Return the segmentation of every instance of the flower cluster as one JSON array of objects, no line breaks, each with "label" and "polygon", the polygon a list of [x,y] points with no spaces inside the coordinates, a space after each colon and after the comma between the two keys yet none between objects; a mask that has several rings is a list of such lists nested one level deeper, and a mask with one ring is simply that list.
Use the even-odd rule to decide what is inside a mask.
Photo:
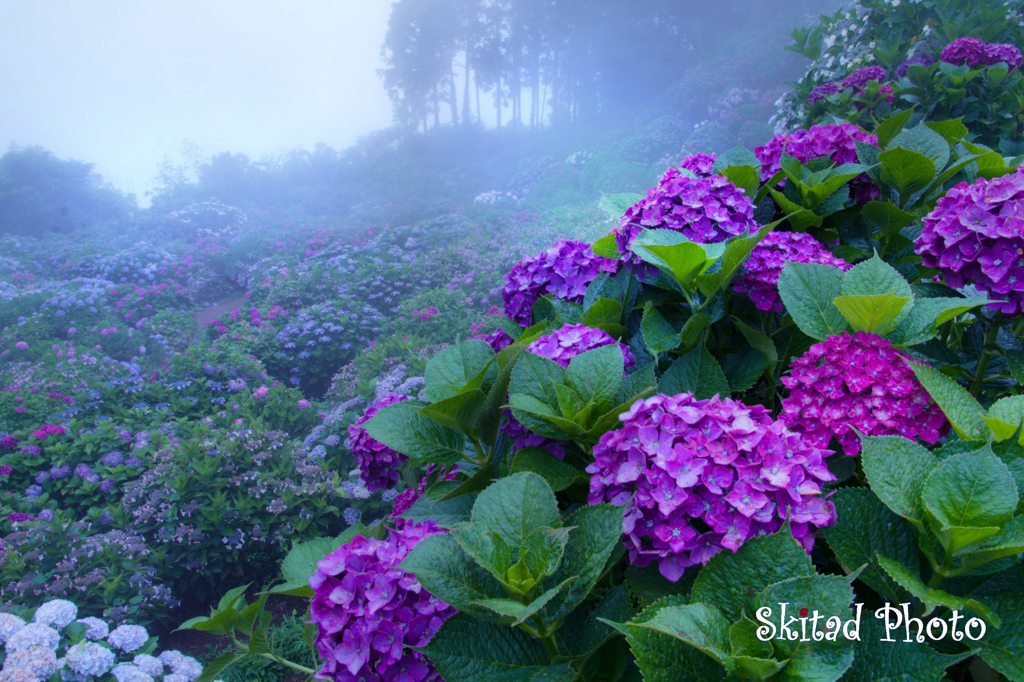
[{"label": "flower cluster", "polygon": [[617,342],[604,331],[581,324],[564,326],[550,334],[541,337],[534,341],[527,347],[527,351],[557,363],[563,368],[567,368],[571,359],[585,352],[604,346],[618,343],[623,355],[625,368],[635,365],[635,360],[628,346]]},{"label": "flower cluster", "polygon": [[956,40],[945,47],[940,56],[940,61],[958,66],[963,65],[973,68],[977,66],[989,66],[999,63],[1006,63],[1011,70],[1020,68],[1022,64],[1022,56],[1018,48],[1011,44],[989,44],[978,38],[965,37]]},{"label": "flower cluster", "polygon": [[345,680],[401,680],[405,682],[421,682],[439,679],[427,657],[411,649],[428,643],[446,619],[456,610],[427,593],[414,576],[398,568],[401,561],[422,539],[443,531],[431,522],[421,524],[407,523],[402,530],[394,530],[386,541],[358,536],[319,562],[309,582],[315,593],[311,601],[311,617],[319,629],[314,643],[325,660],[318,674],[326,679]]},{"label": "flower cluster", "polygon": [[866,332],[844,333],[812,346],[805,354],[791,364],[789,375],[781,378],[790,394],[782,401],[780,421],[803,435],[810,442],[825,448],[834,436],[847,456],[860,453],[861,444],[853,428],[868,436],[899,435],[912,439],[919,438],[933,444],[948,427],[946,417],[919,383],[908,364],[909,360],[886,339]]},{"label": "flower cluster", "polygon": [[603,272],[614,274],[619,266],[615,261],[594,255],[587,243],[560,239],[543,253],[527,257],[512,268],[506,276],[501,293],[505,314],[523,328],[531,325],[533,304],[542,296],[549,295],[557,299],[575,303],[582,302],[587,286]]},{"label": "flower cluster", "polygon": [[910,67],[915,66],[929,66],[936,63],[937,59],[925,53],[919,53],[908,58],[897,67],[896,74],[896,78],[902,78],[906,76]]},{"label": "flower cluster", "polygon": [[784,309],[777,290],[778,278],[787,262],[824,264],[846,271],[853,266],[834,256],[809,234],[789,232],[772,232],[767,235],[751,253],[739,275],[734,281],[734,290],[748,294],[759,310],[780,312]]},{"label": "flower cluster", "polygon": [[[395,528],[402,530],[408,522],[403,516],[416,502],[426,490],[427,483],[438,465],[431,463],[427,468],[423,477],[417,487],[409,488],[394,497],[394,506],[388,518],[393,522]],[[438,481],[450,481],[454,480],[459,470],[458,465],[452,465],[446,470],[445,466],[440,467],[437,478]]]},{"label": "flower cluster", "polygon": [[355,457],[360,471],[360,477],[370,492],[393,487],[399,478],[399,468],[408,458],[372,438],[361,426],[385,407],[408,399],[408,397],[391,393],[367,408],[359,419],[348,427],[349,437],[346,444]]},{"label": "flower cluster", "polygon": [[[723,176],[690,177],[694,172],[685,172],[671,167],[663,176],[657,186],[649,190],[647,196],[627,210],[615,232],[617,246],[624,262],[640,265],[641,259],[630,248],[642,229],[667,229],[680,232],[692,241],[700,243],[714,243],[755,231],[759,228],[753,217],[754,208],[750,198]],[[688,171],[691,166],[697,170],[706,169],[707,160],[689,157],[680,164]]]},{"label": "flower cluster", "polygon": [[1001,302],[992,305],[1010,315],[1024,309],[1024,226],[1024,172],[1018,172],[989,180],[980,178],[972,184],[962,183],[949,190],[945,196],[939,199],[934,210],[924,218],[922,233],[915,242],[915,250],[922,258],[923,266],[940,269],[948,285],[958,288],[972,282],[978,289],[994,294]]},{"label": "flower cluster", "polygon": [[857,162],[856,145],[858,141],[878,146],[877,136],[869,134],[850,123],[829,125],[816,125],[807,130],[799,130],[791,134],[780,134],[773,137],[766,145],[755,148],[755,154],[762,165],[761,174],[763,180],[767,180],[781,170],[781,159],[784,152],[802,163],[806,163],[817,158],[828,157],[832,163],[839,165]]},{"label": "flower cluster", "polygon": [[[876,81],[880,83],[886,80],[888,75],[883,67],[875,65],[854,71],[839,82],[830,82],[814,88],[808,98],[810,104],[821,102],[829,95],[840,93],[847,89],[853,90],[855,94],[862,94],[867,84],[871,81]],[[885,85],[878,91],[886,96],[886,101],[891,104],[894,100],[892,86]]]},{"label": "flower cluster", "polygon": [[604,434],[594,449],[595,462],[585,470],[591,474],[589,504],[605,502],[625,506],[623,531],[632,564],[643,566],[656,559],[663,576],[677,581],[686,567],[705,562],[724,547],[735,552],[750,538],[779,531],[788,518],[793,535],[809,552],[814,542],[813,529],[834,523],[835,507],[821,495],[821,483],[835,479],[822,460],[831,452],[820,449],[772,418],[764,406],[749,407],[731,398],[696,400],[691,393],[673,396],[659,395],[635,403],[620,418],[623,427]]}]

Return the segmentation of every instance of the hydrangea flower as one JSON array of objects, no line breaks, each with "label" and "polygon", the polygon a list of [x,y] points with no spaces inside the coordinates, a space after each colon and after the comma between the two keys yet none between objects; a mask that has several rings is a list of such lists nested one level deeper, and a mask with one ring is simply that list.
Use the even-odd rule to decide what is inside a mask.
[{"label": "hydrangea flower", "polygon": [[567,441],[551,439],[531,432],[512,415],[508,409],[505,413],[506,418],[502,423],[500,429],[507,434],[512,442],[510,446],[510,452],[514,452],[527,447],[538,447],[558,459],[564,459],[565,454],[564,447]]},{"label": "hydrangea flower", "polygon": [[911,66],[929,66],[936,63],[937,60],[933,57],[923,53],[919,53],[901,63],[897,68],[896,73],[896,78],[902,78],[906,76],[908,71]]},{"label": "hydrangea flower", "polygon": [[387,541],[357,537],[320,561],[309,582],[315,593],[311,603],[311,616],[318,629],[315,643],[324,661],[318,675],[328,679],[402,680],[406,682],[422,682],[439,678],[428,658],[410,648],[426,645],[455,609],[427,593],[413,575],[397,568],[401,561],[422,539],[443,531],[431,522],[420,524],[407,523],[402,530],[394,530]]},{"label": "hydrangea flower", "polygon": [[77,620],[88,627],[85,636],[88,640],[98,641],[104,639],[109,635],[109,628],[108,624],[99,618],[91,617],[87,617]]},{"label": "hydrangea flower", "polygon": [[132,652],[142,647],[149,638],[149,634],[144,627],[136,625],[129,625],[125,624],[118,627],[109,634],[106,641],[112,646],[126,652]]},{"label": "hydrangea flower", "polygon": [[56,599],[47,602],[41,605],[34,614],[34,622],[50,626],[57,630],[61,630],[73,621],[77,616],[78,609],[75,604],[69,601],[60,599]]},{"label": "hydrangea flower", "polygon": [[191,681],[202,674],[202,666],[194,657],[186,656],[175,650],[170,650],[161,653],[158,659],[165,665],[170,668],[173,674],[180,675]]},{"label": "hydrangea flower", "polygon": [[[856,145],[857,141],[878,146],[877,135],[869,134],[850,123],[825,125],[816,125],[807,130],[802,129],[790,134],[776,134],[766,145],[755,148],[755,154],[762,165],[761,172],[762,180],[766,181],[780,171],[783,151],[804,164],[816,158],[827,157],[836,166],[857,162]],[[878,189],[862,175],[852,181],[850,186],[855,200],[860,204],[879,198]],[[779,186],[785,185],[785,177]]]},{"label": "hydrangea flower", "polygon": [[57,660],[54,651],[42,646],[33,646],[26,649],[9,652],[3,666],[4,671],[19,670],[29,671],[40,679],[47,679],[54,673],[57,667]]},{"label": "hydrangea flower", "polygon": [[[396,496],[393,509],[388,518],[392,521],[396,529],[402,530],[408,522],[402,517],[415,503],[425,491],[429,478],[437,468],[436,464],[430,463],[417,487],[409,488]],[[458,472],[458,465],[449,465],[450,469],[446,470],[446,466],[441,466],[438,475],[437,481],[449,481],[454,480]]]},{"label": "hydrangea flower", "polygon": [[25,621],[15,615],[7,613],[0,613],[0,644],[6,643],[13,634],[25,627]]},{"label": "hydrangea flower", "polygon": [[826,97],[841,92],[840,88],[833,82],[829,82],[814,88],[808,97],[808,103],[813,104],[825,101]]},{"label": "hydrangea flower", "polygon": [[814,345],[802,356],[791,364],[789,374],[781,378],[790,395],[783,399],[780,420],[819,447],[826,447],[833,436],[837,439],[846,455],[857,455],[862,448],[853,428],[868,436],[900,435],[910,439],[920,438],[934,444],[948,427],[946,417],[919,383],[910,367],[908,358],[882,337],[865,332],[844,333]]},{"label": "hydrangea flower", "polygon": [[66,664],[72,671],[81,675],[101,676],[110,670],[115,665],[116,657],[113,651],[95,642],[85,641],[74,645],[68,649],[65,659]]},{"label": "hydrangea flower", "polygon": [[146,654],[137,654],[134,658],[132,662],[143,672],[154,677],[163,674],[164,666],[159,658]]},{"label": "hydrangea flower", "polygon": [[643,229],[667,229],[680,232],[691,241],[702,243],[715,243],[756,231],[759,227],[753,218],[754,207],[749,197],[724,177],[719,175],[695,178],[671,167],[663,176],[657,186],[649,190],[647,196],[628,209],[621,220],[621,226],[615,230],[615,240],[623,262],[640,265],[642,260],[630,247]]},{"label": "hydrangea flower", "polygon": [[691,393],[672,396],[660,395],[637,401],[620,417],[622,428],[606,432],[594,448],[595,462],[585,470],[592,475],[588,502],[624,505],[623,531],[631,562],[641,567],[657,559],[661,573],[672,582],[678,580],[686,567],[707,562],[709,558],[724,548],[736,552],[749,538],[778,531],[789,518],[792,534],[809,553],[814,543],[813,529],[834,523],[835,507],[821,495],[821,483],[835,479],[822,460],[831,452],[818,448],[771,417],[767,409],[761,405],[750,407],[729,398],[695,399]]},{"label": "hydrangea flower", "polygon": [[17,439],[13,436],[9,435],[5,435],[0,438],[0,449],[9,450],[16,448],[18,443]]},{"label": "hydrangea flower", "polygon": [[355,456],[360,472],[360,478],[371,492],[392,487],[397,483],[399,476],[399,468],[408,458],[372,438],[361,426],[385,407],[408,399],[409,398],[391,393],[367,408],[359,419],[348,427],[349,437],[346,444]]},{"label": "hydrangea flower", "polygon": [[532,307],[541,296],[550,295],[554,298],[574,303],[581,303],[588,285],[603,272],[613,274],[617,271],[618,265],[616,261],[597,256],[590,250],[590,245],[579,241],[559,240],[544,252],[525,258],[512,268],[505,277],[501,293],[504,311],[508,317],[524,328],[532,324]]},{"label": "hydrangea flower", "polygon": [[115,451],[105,453],[101,459],[102,464],[108,467],[115,467],[121,465],[124,461],[124,456],[122,453]]},{"label": "hydrangea flower", "polygon": [[708,178],[715,175],[714,168],[717,157],[715,154],[709,154],[699,153],[694,155],[690,155],[682,159],[679,166],[681,170],[686,170],[701,178]]},{"label": "hydrangea flower", "polygon": [[868,67],[856,70],[850,74],[841,81],[841,85],[844,89],[849,88],[862,89],[871,81],[884,82],[887,78],[887,71],[882,67],[877,65],[873,65]]},{"label": "hydrangea flower", "polygon": [[735,291],[748,294],[759,310],[781,312],[783,307],[777,288],[778,278],[787,262],[824,264],[846,271],[852,266],[828,252],[814,237],[805,233],[783,232],[771,232],[754,248],[733,284]]},{"label": "hydrangea flower", "polygon": [[21,668],[8,668],[0,672],[0,682],[41,682],[41,680],[32,670]]},{"label": "hydrangea flower", "polygon": [[132,664],[122,663],[110,670],[110,674],[114,676],[117,682],[154,682],[154,678],[141,671],[138,667]]},{"label": "hydrangea flower", "polygon": [[994,298],[1005,302],[989,305],[1011,315],[1024,308],[1024,222],[1024,172],[1019,170],[1011,174],[989,180],[980,177],[974,184],[961,183],[949,190],[945,196],[939,199],[935,208],[924,218],[922,231],[915,243],[915,250],[922,258],[923,266],[940,269],[947,284],[956,288],[972,282],[979,290],[992,293]]},{"label": "hydrangea flower", "polygon": [[60,639],[58,632],[49,626],[39,623],[30,623],[19,629],[7,638],[6,647],[8,652],[17,651],[35,646],[42,646],[51,650],[56,650]]},{"label": "hydrangea flower", "polygon": [[945,47],[940,56],[940,61],[960,66],[965,65],[972,68],[979,66],[990,66],[1004,61],[1011,70],[1020,68],[1022,61],[1022,57],[1018,48],[1011,44],[988,44],[977,38],[965,37],[956,40]]},{"label": "hydrangea flower", "polygon": [[572,358],[585,352],[607,345],[617,344],[622,352],[625,368],[635,365],[635,360],[628,346],[619,342],[602,330],[580,324],[564,326],[550,334],[542,336],[531,343],[526,350],[540,357],[554,361],[563,368],[567,368]]}]

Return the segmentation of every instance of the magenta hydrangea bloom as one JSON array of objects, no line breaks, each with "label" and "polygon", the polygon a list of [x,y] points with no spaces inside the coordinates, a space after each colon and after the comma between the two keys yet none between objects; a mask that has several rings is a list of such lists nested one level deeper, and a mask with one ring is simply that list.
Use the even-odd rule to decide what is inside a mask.
[{"label": "magenta hydrangea bloom", "polygon": [[1024,309],[1024,216],[1024,173],[1019,170],[1011,174],[989,180],[980,178],[972,184],[962,183],[949,190],[945,196],[939,199],[934,210],[924,218],[922,231],[915,243],[915,251],[921,256],[924,266],[939,269],[948,285],[958,288],[969,282],[1003,302],[990,305],[1010,315]]},{"label": "magenta hydrangea bloom", "polygon": [[848,456],[860,454],[861,444],[853,428],[868,436],[902,436],[934,444],[948,428],[947,419],[918,381],[909,365],[910,360],[900,351],[891,347],[891,342],[879,336],[865,332],[844,333],[814,345],[790,366],[790,372],[781,379],[790,394],[783,399],[780,421],[790,428],[801,433],[813,444],[825,448],[834,436]]},{"label": "magenta hydrangea bloom", "polygon": [[596,256],[585,242],[558,240],[554,245],[542,253],[527,257],[519,263],[506,275],[502,295],[504,311],[508,317],[524,328],[531,325],[533,304],[543,295],[550,295],[557,299],[581,304],[588,285],[603,272],[614,274],[619,267],[616,261]]},{"label": "magenta hydrangea bloom", "polygon": [[367,408],[359,419],[348,427],[349,437],[346,444],[355,457],[360,471],[360,478],[366,486],[370,492],[393,487],[399,478],[399,468],[408,458],[372,438],[361,425],[368,421],[380,410],[390,405],[407,400],[409,398],[391,393]]},{"label": "magenta hydrangea bloom", "polygon": [[[674,168],[669,168],[656,187],[649,190],[647,196],[628,209],[621,220],[621,226],[615,230],[616,242],[622,261],[639,266],[643,262],[631,249],[633,242],[643,229],[667,229],[680,232],[690,240],[699,243],[715,243],[754,232],[760,227],[753,219],[754,208],[751,199],[722,175],[693,178]],[[685,159],[682,165],[685,169],[689,165],[699,168],[704,163]]]},{"label": "magenta hydrangea bloom", "polygon": [[840,88],[833,82],[829,82],[814,88],[808,98],[808,103],[813,104],[825,101],[825,97],[841,92]]},{"label": "magenta hydrangea bloom", "polygon": [[896,74],[896,78],[902,78],[906,76],[908,71],[911,66],[929,66],[936,63],[936,59],[929,55],[921,53],[909,58],[903,62],[897,67]]},{"label": "magenta hydrangea bloom", "polygon": [[781,169],[781,159],[784,152],[804,163],[820,157],[828,157],[833,164],[840,165],[857,162],[856,145],[858,141],[877,146],[877,136],[867,133],[851,123],[812,126],[809,130],[799,130],[791,134],[779,134],[772,138],[766,145],[755,148],[755,154],[762,165],[762,180],[768,180]]},{"label": "magenta hydrangea bloom", "polygon": [[717,157],[715,154],[707,154],[699,153],[694,155],[690,155],[684,158],[680,163],[680,169],[689,171],[701,178],[707,178],[715,175],[714,168]]},{"label": "magenta hydrangea bloom", "polygon": [[849,88],[862,89],[871,81],[884,82],[887,78],[887,72],[882,66],[874,65],[854,71],[844,78],[841,82],[843,88]]},{"label": "magenta hydrangea bloom", "polygon": [[0,438],[0,449],[8,450],[15,449],[18,444],[16,437],[9,435],[5,435]]},{"label": "magenta hydrangea bloom", "polygon": [[385,541],[358,536],[320,561],[308,583],[315,593],[310,603],[311,617],[317,627],[316,646],[324,660],[317,677],[341,682],[378,681],[424,682],[440,678],[428,659],[411,648],[428,644],[446,619],[455,614],[456,610],[429,594],[412,575],[398,568],[399,564],[422,539],[444,531],[429,521],[422,524],[406,524],[402,530],[393,530],[389,539]]},{"label": "magenta hydrangea bloom", "polygon": [[780,312],[784,309],[777,290],[778,278],[787,262],[824,264],[846,270],[853,266],[834,256],[809,234],[789,232],[770,232],[754,249],[733,284],[734,288],[737,292],[747,293],[759,310]]},{"label": "magenta hydrangea bloom", "polygon": [[661,573],[672,582],[678,580],[687,566],[705,563],[723,548],[736,552],[749,538],[780,531],[788,517],[793,535],[809,552],[814,542],[813,529],[834,523],[835,507],[821,495],[822,482],[835,480],[822,459],[832,452],[816,447],[775,420],[764,406],[749,407],[728,397],[696,400],[690,392],[673,396],[659,395],[635,402],[621,417],[622,428],[605,433],[593,450],[595,461],[586,470],[591,476],[589,504],[608,502],[625,507],[623,529],[631,563],[642,567],[657,559]]},{"label": "magenta hydrangea bloom", "polygon": [[1022,62],[1022,57],[1018,48],[1011,44],[988,44],[977,38],[965,37],[957,40],[946,46],[940,56],[940,61],[960,66],[965,65],[972,68],[979,66],[987,66],[1002,62],[1007,63],[1011,70],[1019,68]]},{"label": "magenta hydrangea bloom", "polygon": [[617,344],[622,352],[625,368],[635,365],[635,360],[628,346],[618,342],[604,331],[581,324],[564,326],[550,334],[541,337],[531,343],[526,350],[538,356],[554,361],[562,367],[567,368],[571,360],[578,355],[603,346]]}]

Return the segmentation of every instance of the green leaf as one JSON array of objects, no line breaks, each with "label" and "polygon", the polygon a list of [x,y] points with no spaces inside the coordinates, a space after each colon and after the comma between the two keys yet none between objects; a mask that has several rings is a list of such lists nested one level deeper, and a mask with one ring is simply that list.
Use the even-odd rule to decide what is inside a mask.
[{"label": "green leaf", "polygon": [[541,402],[550,406],[558,405],[558,398],[554,387],[565,383],[565,371],[557,363],[530,353],[523,353],[513,369],[509,390],[513,394],[523,394],[531,396]]},{"label": "green leaf", "polygon": [[547,603],[572,582],[577,578],[572,577],[549,589],[528,604],[524,604],[518,601],[507,598],[488,599],[477,602],[474,605],[484,608],[508,620],[510,625],[517,626],[530,618],[544,607]]},{"label": "green leaf", "polygon": [[308,584],[309,578],[317,569],[316,564],[335,551],[346,542],[341,538],[328,538],[319,538],[295,544],[281,564],[281,572],[286,581],[301,582]]},{"label": "green leaf", "polygon": [[485,394],[480,390],[475,388],[457,394],[451,397],[420,408],[419,413],[431,419],[448,428],[458,430],[471,437],[476,435],[478,421],[484,409]]},{"label": "green leaf", "polygon": [[750,166],[756,168],[760,168],[760,162],[755,154],[745,147],[741,146],[736,146],[724,152],[716,157],[713,171],[720,174],[729,167],[744,166]]},{"label": "green leaf", "polygon": [[676,582],[670,581],[661,574],[656,561],[643,568],[630,565],[625,572],[625,583],[635,602],[646,604],[651,604],[664,597],[673,596],[683,597],[683,604],[692,587],[692,580],[682,579]]},{"label": "green leaf", "polygon": [[941,121],[925,122],[925,125],[942,136],[950,146],[954,145],[962,140],[968,133],[968,129],[961,121],[960,119]]},{"label": "green leaf", "polygon": [[775,345],[771,339],[759,331],[753,329],[734,316],[732,319],[734,324],[754,350],[758,351],[773,363],[779,361],[779,356]]},{"label": "green leaf", "polygon": [[921,617],[927,616],[940,606],[955,610],[969,609],[983,618],[989,623],[998,627],[1000,620],[997,614],[993,613],[988,607],[975,599],[971,598],[958,597],[941,590],[927,587],[918,575],[913,573],[904,566],[887,557],[879,556],[878,561],[880,566],[899,584],[925,605],[925,610]]},{"label": "green leaf", "polygon": [[741,655],[764,659],[771,658],[773,654],[773,649],[770,641],[762,641],[756,634],[758,625],[744,615],[743,617],[729,628],[729,639],[733,656]]},{"label": "green leaf", "polygon": [[938,459],[924,447],[911,440],[898,436],[882,436],[876,437],[860,436],[862,447],[861,462],[871,488],[881,501],[894,512],[921,529],[925,521],[923,504],[921,499],[923,486],[928,476],[939,464]]},{"label": "green leaf", "polygon": [[581,319],[581,323],[587,326],[595,328],[608,324],[617,324],[621,321],[622,313],[621,307],[618,301],[607,298],[600,298],[585,310]]},{"label": "green leaf", "polygon": [[[721,174],[744,193],[748,197],[753,198],[756,194],[760,185],[760,173],[754,166],[748,165],[733,165],[723,170]],[[757,167],[761,166],[758,162]]]},{"label": "green leaf", "polygon": [[918,298],[903,321],[888,336],[897,345],[916,345],[933,337],[936,329],[947,321],[967,311],[988,303],[988,299],[970,298]]},{"label": "green leaf", "polygon": [[842,294],[843,272],[837,268],[823,265],[787,262],[779,276],[778,289],[786,309],[802,332],[813,338],[824,341],[828,336],[839,334],[846,330],[847,324],[842,314],[833,302],[836,297]]},{"label": "green leaf", "polygon": [[708,266],[709,256],[704,246],[687,240],[679,233],[667,230],[646,230],[634,241],[632,248],[644,261],[656,266],[666,275],[679,284],[683,291],[689,293],[693,292],[693,279]]},{"label": "green leaf", "polygon": [[862,620],[859,641],[849,643],[851,652],[856,658],[841,682],[893,682],[897,680],[912,680],[916,682],[939,682],[944,679],[944,670],[974,654],[970,650],[954,655],[940,654],[926,644],[920,644],[913,640],[905,642],[903,629],[891,631],[889,637],[896,642],[883,642],[886,637],[883,622],[868,616]]},{"label": "green leaf", "polygon": [[734,237],[725,242],[725,250],[720,259],[721,267],[714,272],[709,272],[698,277],[698,286],[703,294],[709,299],[713,298],[719,289],[728,287],[737,273],[752,251],[782,220],[762,226],[755,234],[744,237]]},{"label": "green leaf", "polygon": [[793,230],[797,232],[805,232],[812,227],[820,227],[824,221],[822,217],[788,199],[783,193],[773,189],[770,193],[782,212],[786,214],[786,218]]},{"label": "green leaf", "polygon": [[902,210],[891,203],[878,201],[871,201],[862,207],[861,215],[875,223],[880,227],[885,235],[891,235],[897,233],[903,228],[916,220],[915,216]]},{"label": "green leaf", "polygon": [[[249,585],[250,584],[236,587],[225,593],[219,601],[217,608],[218,611],[223,611],[229,609],[234,608],[239,599],[243,597],[245,592]],[[243,598],[242,602],[245,603]]]},{"label": "green leaf", "polygon": [[468,520],[474,503],[476,499],[475,495],[465,495],[446,501],[433,501],[426,495],[422,495],[403,516],[406,520],[417,523],[429,520],[444,528],[448,528],[457,523],[463,522]]},{"label": "green leaf", "polygon": [[421,540],[400,564],[401,569],[413,574],[430,594],[462,611],[479,613],[480,609],[472,605],[473,603],[506,596],[505,591],[495,578],[469,557],[451,535],[437,534]]},{"label": "green leaf", "polygon": [[474,505],[470,521],[474,524],[479,524],[486,529],[501,536],[509,546],[515,558],[520,556],[524,540],[535,532],[543,528],[555,528],[561,525],[555,497],[549,485],[541,476],[528,472],[521,472],[499,480],[482,492]]},{"label": "green leaf", "polygon": [[925,125],[920,124],[912,128],[905,129],[893,138],[892,145],[923,154],[931,160],[935,169],[944,169],[950,157],[950,146],[943,136]]},{"label": "green leaf", "polygon": [[690,601],[714,605],[733,623],[740,618],[741,612],[754,613],[754,597],[770,585],[789,578],[814,575],[813,565],[806,552],[793,537],[787,524],[778,533],[749,539],[736,553],[721,552],[712,557],[696,578]]},{"label": "green leaf", "polygon": [[878,139],[878,144],[881,149],[886,149],[893,138],[902,131],[909,121],[913,113],[913,110],[907,110],[898,113],[890,117],[878,125],[874,132]]},{"label": "green leaf", "polygon": [[900,148],[893,148],[877,154],[881,166],[880,179],[882,183],[894,188],[898,192],[900,206],[904,206],[912,195],[926,188],[936,176],[936,167],[931,158],[919,152]]},{"label": "green leaf", "polygon": [[[854,600],[854,593],[851,583],[857,574],[849,576],[825,575],[811,575],[788,578],[772,584],[768,586],[758,594],[754,601],[756,609],[770,607],[775,615],[779,612],[780,604],[786,603],[796,613],[802,608],[808,608],[810,612],[817,611],[826,617],[836,615],[847,621],[852,615],[850,605]],[[797,649],[802,648],[803,642],[783,639],[781,633],[773,641],[775,650],[784,654],[778,658],[789,658]]]},{"label": "green leaf", "polygon": [[629,193],[613,194],[603,194],[599,202],[599,208],[604,211],[612,220],[617,220],[624,216],[627,210],[634,205],[645,198],[642,194]]},{"label": "green leaf", "polygon": [[910,301],[909,297],[902,297],[891,293],[872,295],[846,295],[836,297],[833,302],[847,320],[854,331],[862,331],[882,335],[889,331],[897,317]]},{"label": "green leaf", "polygon": [[573,576],[579,577],[549,604],[545,616],[550,623],[564,618],[587,597],[603,573],[606,562],[621,542],[623,516],[622,508],[607,504],[585,505],[565,520],[565,527],[574,529],[570,531],[569,538],[561,563],[555,573],[548,581],[547,585],[558,584]]},{"label": "green leaf", "polygon": [[589,476],[566,462],[557,459],[542,449],[535,447],[529,447],[516,451],[512,466],[512,473],[531,472],[543,477],[553,491],[563,490],[574,483],[589,481]]},{"label": "green leaf", "polygon": [[[726,669],[714,659],[675,637],[670,637],[657,631],[631,624],[619,626],[625,634],[638,666],[643,674],[644,682],[715,682],[726,679]],[[635,619],[635,623],[656,613],[662,602],[658,603]]]},{"label": "green leaf", "polygon": [[1014,515],[1018,501],[1018,491],[1007,465],[987,447],[976,452],[958,455],[945,459],[929,475],[922,491],[922,501],[927,510],[942,524],[943,530],[955,527],[1001,527]]},{"label": "green leaf", "polygon": [[705,399],[718,395],[728,398],[730,391],[730,385],[725,375],[715,359],[704,346],[699,346],[676,360],[663,375],[659,383],[659,392],[669,396],[684,393],[693,393],[696,399]]},{"label": "green leaf", "polygon": [[565,375],[567,383],[586,404],[593,404],[595,412],[602,413],[611,407],[622,379],[624,362],[622,353],[618,346],[614,344],[601,347],[582,353],[571,360]]},{"label": "green leaf", "polygon": [[863,488],[841,488],[830,498],[836,508],[837,521],[835,525],[825,529],[825,536],[829,546],[845,567],[850,568],[868,565],[858,578],[892,603],[900,603],[905,600],[905,592],[878,564],[877,555],[891,557],[915,572],[921,570],[917,538],[910,524],[889,510],[871,490]]},{"label": "green leaf", "polygon": [[485,399],[484,405],[478,420],[478,432],[480,440],[489,446],[493,446],[496,441],[504,409],[513,370],[520,356],[524,351],[523,346],[513,345],[503,350],[498,359],[501,368]]},{"label": "green leaf", "polygon": [[233,630],[233,626],[239,616],[239,612],[231,607],[212,616],[203,622],[195,624],[191,629],[199,630],[209,632],[215,635],[225,635],[229,633]]},{"label": "green leaf", "polygon": [[462,459],[465,439],[462,434],[420,414],[418,404],[412,401],[404,401],[384,407],[362,426],[371,437],[395,451],[422,462],[445,464],[455,463]]},{"label": "green leaf", "polygon": [[1024,516],[1015,516],[1006,525],[1001,532],[993,537],[984,545],[964,558],[963,565],[966,569],[971,569],[999,559],[1024,553]]},{"label": "green leaf", "polygon": [[[470,340],[458,343],[443,350],[432,358],[427,366],[425,374],[425,393],[430,402],[437,402],[452,396],[484,370],[496,355],[487,343],[481,340]],[[498,369],[494,368],[490,370],[496,375]],[[484,386],[477,386],[485,390]]]},{"label": "green leaf", "polygon": [[498,462],[492,460],[484,466],[477,469],[469,478],[462,482],[455,488],[436,501],[439,503],[444,503],[468,495],[479,493],[487,487],[495,480],[500,477],[500,470]]},{"label": "green leaf", "polygon": [[[1017,433],[1024,419],[1024,396],[1009,396],[996,401],[989,409],[984,420],[994,434],[994,439],[999,442],[1009,439]],[[1024,442],[1024,433],[1018,439]]]},{"label": "green leaf", "polygon": [[1000,572],[973,592],[972,596],[985,600],[999,615],[1001,626],[997,629],[989,629],[984,637],[972,645],[981,647],[981,656],[988,664],[1014,682],[1024,679],[1024,574],[1019,563],[1011,569]]},{"label": "green leaf", "polygon": [[520,630],[488,624],[458,613],[447,620],[423,651],[429,658],[442,678],[448,682],[569,682],[574,674],[566,664],[551,664],[550,659],[538,640],[528,636]]},{"label": "green leaf", "polygon": [[734,666],[730,655],[731,645],[729,637],[730,621],[714,606],[699,603],[686,605],[665,607],[659,610],[650,620],[635,625],[657,631],[678,639],[710,656],[728,670]]},{"label": "green leaf", "polygon": [[641,323],[641,328],[644,340],[649,351],[655,354],[675,349],[681,344],[681,332],[677,331],[664,317],[657,308],[648,302],[645,307]]},{"label": "green leaf", "polygon": [[261,619],[256,625],[248,644],[249,653],[255,655],[259,655],[272,652],[268,635],[268,624],[266,620]]},{"label": "green leaf", "polygon": [[726,356],[723,366],[723,371],[729,384],[731,391],[740,392],[745,391],[753,387],[764,373],[764,371],[772,362],[757,350],[750,350],[745,354],[731,354]]},{"label": "green leaf", "polygon": [[244,654],[226,654],[218,657],[204,668],[202,674],[196,678],[195,682],[214,682],[222,672],[237,661],[244,657]]},{"label": "green leaf", "polygon": [[911,287],[899,272],[875,254],[872,258],[854,266],[843,275],[842,282],[842,295],[849,296],[866,296],[890,293],[913,300],[914,296]]},{"label": "green leaf", "polygon": [[529,430],[539,435],[556,440],[567,440],[581,438],[584,433],[583,428],[570,419],[559,416],[557,407],[560,403],[556,397],[556,406],[549,405],[529,395],[514,393],[509,395],[509,404],[514,417]]},{"label": "green leaf", "polygon": [[626,403],[636,399],[655,389],[657,384],[653,362],[643,368],[635,371],[622,378],[618,390],[613,402],[617,405]]},{"label": "green leaf", "polygon": [[611,233],[594,242],[591,246],[591,251],[598,256],[615,260],[619,260],[622,254],[619,252],[615,238],[615,233]]},{"label": "green leaf", "polygon": [[987,440],[990,431],[984,421],[985,412],[979,403],[961,386],[938,370],[926,365],[911,362],[910,367],[922,385],[943,412],[960,438],[964,440]]}]

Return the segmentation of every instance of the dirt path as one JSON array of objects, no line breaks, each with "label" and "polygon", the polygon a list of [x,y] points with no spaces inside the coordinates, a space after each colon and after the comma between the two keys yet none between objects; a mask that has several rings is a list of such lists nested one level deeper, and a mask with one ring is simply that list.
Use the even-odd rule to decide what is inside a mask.
[{"label": "dirt path", "polygon": [[195,322],[200,329],[203,329],[207,323],[223,315],[227,315],[234,310],[247,310],[247,300],[245,296],[240,296],[224,302],[201,308],[196,311],[194,315]]}]

